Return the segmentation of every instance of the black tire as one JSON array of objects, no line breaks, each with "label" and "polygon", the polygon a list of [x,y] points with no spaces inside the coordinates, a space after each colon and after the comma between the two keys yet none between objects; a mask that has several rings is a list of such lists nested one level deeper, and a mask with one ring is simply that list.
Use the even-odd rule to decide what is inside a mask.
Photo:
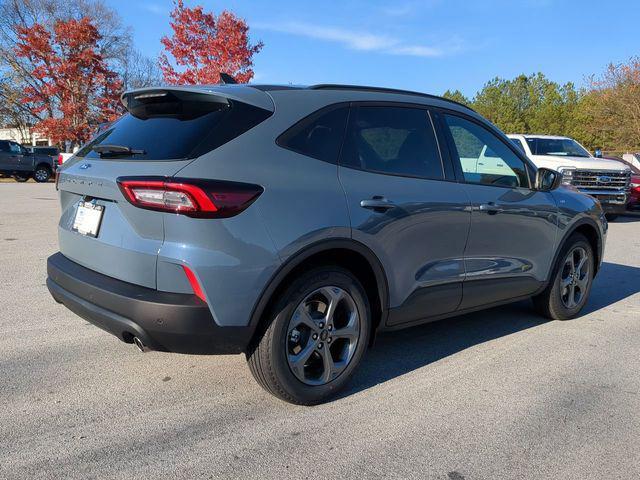
[{"label": "black tire", "polygon": [[52,175],[51,170],[48,166],[44,165],[38,165],[33,173],[33,177],[36,182],[40,183],[44,183],[48,182]]},{"label": "black tire", "polygon": [[613,222],[620,216],[617,214],[605,214],[605,218],[606,218],[608,222]]},{"label": "black tire", "polygon": [[[275,305],[267,317],[268,321],[260,337],[249,350],[247,357],[249,368],[255,379],[266,391],[287,402],[302,405],[314,405],[324,402],[345,386],[360,362],[368,344],[371,325],[371,312],[367,296],[361,284],[355,276],[348,271],[336,266],[328,266],[316,268],[296,278],[291,284],[275,301]],[[309,385],[295,375],[290,365],[291,347],[293,331],[288,332],[294,322],[293,315],[308,298],[320,290],[332,286],[334,291],[347,292],[349,305],[355,306],[359,319],[359,333],[349,360],[337,376],[323,384]],[[303,370],[307,369],[315,355],[326,352],[331,356],[333,347],[341,347],[338,343],[338,327],[335,328],[336,339],[332,346],[330,336],[323,352],[316,351],[317,345],[322,348],[321,339],[314,340],[316,346],[311,345],[311,359],[304,363]],[[307,342],[312,342],[309,334]]]},{"label": "black tire", "polygon": [[14,174],[13,177],[16,182],[23,183],[28,181],[30,177],[28,174]]},{"label": "black tire", "polygon": [[[561,251],[553,270],[551,280],[545,291],[533,298],[535,308],[541,315],[554,320],[566,320],[576,317],[585,305],[588,300],[592,285],[595,265],[592,247],[586,238],[582,234],[574,233],[567,241]],[[567,262],[571,261],[575,262],[575,255],[579,253],[580,249],[586,253],[586,272],[583,268],[578,270],[577,276],[570,273],[571,269]],[[577,302],[573,297],[575,305],[571,305],[569,298],[573,291],[580,291],[580,297]],[[562,286],[562,282],[570,282],[568,287]],[[570,254],[574,255],[570,261]],[[574,290],[570,290],[572,283]],[[580,288],[577,283],[583,284]],[[581,278],[583,272],[585,278]]]}]

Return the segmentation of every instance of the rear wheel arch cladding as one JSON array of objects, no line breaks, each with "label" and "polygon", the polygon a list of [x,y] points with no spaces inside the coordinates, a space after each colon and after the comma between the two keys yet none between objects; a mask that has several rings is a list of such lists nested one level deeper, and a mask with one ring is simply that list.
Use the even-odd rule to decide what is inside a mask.
[{"label": "rear wheel arch cladding", "polygon": [[[308,246],[290,257],[271,278],[258,300],[252,312],[250,325],[255,329],[250,344],[254,344],[260,338],[267,323],[269,312],[292,278],[313,267],[325,265],[334,265],[350,271],[362,283],[370,303],[372,318],[371,325],[372,329],[369,342],[372,346],[376,331],[384,326],[388,309],[388,288],[386,274],[380,262],[366,246],[350,239],[331,239]],[[346,257],[359,259],[354,263],[350,265],[342,261]],[[366,264],[365,271],[360,270]]]}]

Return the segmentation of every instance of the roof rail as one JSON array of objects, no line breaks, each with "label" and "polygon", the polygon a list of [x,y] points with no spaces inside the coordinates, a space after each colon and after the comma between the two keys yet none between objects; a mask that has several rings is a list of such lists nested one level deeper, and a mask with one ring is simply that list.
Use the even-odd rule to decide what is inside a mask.
[{"label": "roof rail", "polygon": [[348,90],[363,91],[385,93],[393,93],[418,96],[440,100],[446,101],[463,107],[475,112],[471,107],[462,103],[449,99],[440,96],[413,91],[382,87],[362,86],[354,85],[332,84],[319,84],[315,85],[312,85],[307,88],[317,90]]}]

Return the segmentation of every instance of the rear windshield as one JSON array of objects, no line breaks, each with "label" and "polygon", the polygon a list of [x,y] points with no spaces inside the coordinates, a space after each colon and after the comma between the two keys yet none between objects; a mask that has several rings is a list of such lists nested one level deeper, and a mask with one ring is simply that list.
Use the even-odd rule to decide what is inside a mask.
[{"label": "rear windshield", "polygon": [[[269,111],[240,102],[218,103],[206,100],[206,95],[192,95],[188,98],[179,98],[170,93],[156,99],[152,99],[129,106],[129,112],[102,132],[77,152],[76,157],[142,160],[175,160],[195,158],[208,152],[235,138],[263,121],[271,115]],[[100,153],[92,149],[100,145]],[[108,146],[114,146],[113,151],[109,150]]]}]

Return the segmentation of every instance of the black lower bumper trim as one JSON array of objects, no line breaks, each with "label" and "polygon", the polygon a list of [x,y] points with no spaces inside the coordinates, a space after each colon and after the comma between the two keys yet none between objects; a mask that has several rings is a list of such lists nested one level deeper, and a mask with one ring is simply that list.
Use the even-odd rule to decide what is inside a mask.
[{"label": "black lower bumper trim", "polygon": [[610,214],[624,214],[627,210],[627,208],[625,204],[611,204],[601,203],[602,208],[605,213]]},{"label": "black lower bumper trim", "polygon": [[48,279],[47,285],[53,298],[87,321],[129,343],[137,336],[147,347],[154,350],[193,354],[233,354],[245,351],[252,334],[251,327],[222,327],[216,324],[207,305],[194,295],[163,292],[131,284],[98,273],[77,264],[58,253],[50,257],[47,262]]}]

